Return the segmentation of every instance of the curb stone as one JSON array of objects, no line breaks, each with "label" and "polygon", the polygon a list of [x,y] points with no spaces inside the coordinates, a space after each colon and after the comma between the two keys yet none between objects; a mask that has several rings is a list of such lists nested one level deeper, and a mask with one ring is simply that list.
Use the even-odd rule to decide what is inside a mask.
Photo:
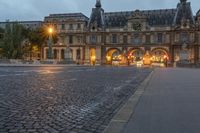
[{"label": "curb stone", "polygon": [[117,113],[110,122],[108,126],[106,128],[103,133],[122,133],[131,116],[133,115],[136,107],[139,101],[139,100],[143,94],[151,79],[155,70],[153,70],[150,74],[141,84],[137,89],[136,91],[129,99],[125,104]]}]

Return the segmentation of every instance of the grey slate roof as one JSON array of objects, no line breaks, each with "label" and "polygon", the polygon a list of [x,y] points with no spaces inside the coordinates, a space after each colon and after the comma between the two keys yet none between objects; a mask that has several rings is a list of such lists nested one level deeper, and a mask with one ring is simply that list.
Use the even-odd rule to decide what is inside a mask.
[{"label": "grey slate roof", "polygon": [[[176,13],[176,9],[163,9],[161,10],[146,10],[140,11],[141,14],[145,16],[146,16],[147,22],[150,26],[168,26],[172,25],[175,14]],[[104,15],[106,27],[123,27],[127,25],[128,19],[135,11],[128,11],[126,12],[115,12],[105,13]]]},{"label": "grey slate roof", "polygon": [[195,24],[195,22],[194,18],[190,4],[190,2],[186,2],[186,0],[182,0],[182,2],[177,5],[177,10],[176,15],[175,15],[173,24],[176,25],[180,25],[182,20],[185,19],[185,20],[189,20],[190,22],[190,24]]},{"label": "grey slate roof", "polygon": [[200,16],[200,11],[199,9],[196,15],[196,16]]},{"label": "grey slate roof", "polygon": [[110,28],[115,27],[123,27],[127,24],[129,16],[131,16],[132,12],[131,11],[127,12],[129,11],[125,12],[109,12],[104,14],[105,22],[105,26],[108,27],[112,27]]},{"label": "grey slate roof", "polygon": [[49,21],[59,21],[63,19],[64,20],[75,19],[76,20],[87,21],[90,19],[88,17],[81,13],[68,13],[64,14],[50,14],[49,16],[45,17],[44,21],[46,22]]},{"label": "grey slate roof", "polygon": [[91,25],[95,23],[96,23],[97,28],[105,27],[104,26],[104,10],[102,8],[98,7],[96,8],[94,8],[93,7],[92,12],[89,22],[89,27],[93,26]]},{"label": "grey slate roof", "polygon": [[[96,3],[96,8],[93,8],[89,23],[89,27],[91,24],[91,23],[95,23],[100,27],[105,26],[103,27],[109,28],[122,27],[126,26],[129,19],[134,13],[139,13],[142,17],[145,16],[146,22],[147,22],[149,26],[167,26],[180,25],[182,20],[185,19],[185,20],[189,20],[191,24],[195,24],[194,16],[193,16],[190,4],[191,3],[186,1],[188,0],[180,0],[180,2],[178,4],[176,9],[171,9],[151,10],[146,10],[138,11],[140,10],[133,11],[113,12],[105,12],[105,14],[102,8],[101,9],[101,4],[100,0],[97,0]],[[199,14],[200,14],[200,12],[196,13]]]}]

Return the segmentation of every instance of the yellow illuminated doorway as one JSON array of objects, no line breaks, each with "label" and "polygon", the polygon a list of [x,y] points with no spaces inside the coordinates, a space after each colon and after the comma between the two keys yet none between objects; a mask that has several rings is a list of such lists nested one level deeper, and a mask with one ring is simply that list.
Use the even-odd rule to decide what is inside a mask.
[{"label": "yellow illuminated doorway", "polygon": [[149,52],[147,51],[144,56],[143,59],[143,64],[146,65],[151,65],[151,56]]},{"label": "yellow illuminated doorway", "polygon": [[96,63],[96,49],[95,48],[91,48],[90,51],[90,63],[91,65],[95,65]]}]

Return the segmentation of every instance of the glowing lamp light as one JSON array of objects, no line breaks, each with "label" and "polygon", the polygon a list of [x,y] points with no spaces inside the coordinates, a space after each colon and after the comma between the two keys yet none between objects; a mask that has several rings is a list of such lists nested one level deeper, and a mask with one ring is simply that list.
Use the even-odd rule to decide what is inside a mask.
[{"label": "glowing lamp light", "polygon": [[168,59],[169,58],[165,55],[164,54],[164,59]]},{"label": "glowing lamp light", "polygon": [[53,28],[51,26],[48,30],[49,34],[52,34],[53,32]]},{"label": "glowing lamp light", "polygon": [[93,61],[97,60],[96,59],[96,56],[92,56],[91,59]]},{"label": "glowing lamp light", "polygon": [[106,56],[107,60],[107,61],[111,61],[111,56]]}]

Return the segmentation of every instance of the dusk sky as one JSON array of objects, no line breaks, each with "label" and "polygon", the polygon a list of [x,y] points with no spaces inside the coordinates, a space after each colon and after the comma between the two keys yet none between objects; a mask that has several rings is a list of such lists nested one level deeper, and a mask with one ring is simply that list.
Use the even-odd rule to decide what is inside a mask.
[{"label": "dusk sky", "polygon": [[[88,16],[89,17],[91,12],[92,6],[93,8],[97,0],[0,0],[0,21],[4,21],[8,19],[11,20],[43,20],[44,16],[46,16],[50,14],[59,13],[66,13],[81,12]],[[105,12],[116,11],[129,11],[138,9],[142,10],[153,9],[161,9],[176,8],[177,4],[180,0],[102,0],[102,5],[105,11]],[[192,8],[194,15],[200,8],[199,0],[189,0],[191,3]]]}]

